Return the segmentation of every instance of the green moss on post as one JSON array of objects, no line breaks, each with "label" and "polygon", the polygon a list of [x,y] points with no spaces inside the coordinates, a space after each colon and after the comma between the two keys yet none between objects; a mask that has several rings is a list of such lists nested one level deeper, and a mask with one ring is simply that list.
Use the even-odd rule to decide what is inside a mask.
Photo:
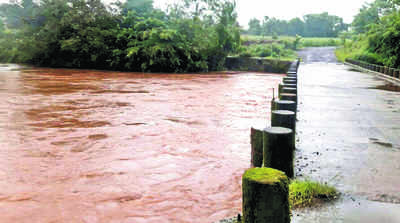
[{"label": "green moss on post", "polygon": [[263,131],[258,129],[252,128],[251,129],[251,137],[250,135],[251,141],[251,166],[254,167],[262,167],[263,161]]},{"label": "green moss on post", "polygon": [[273,168],[284,172],[288,177],[292,178],[294,175],[293,161],[294,157],[295,143],[294,133],[291,129],[280,127],[272,127],[264,129],[263,134],[263,163],[265,167]]},{"label": "green moss on post", "polygon": [[243,202],[242,206],[243,210],[243,223],[290,223],[290,215],[288,195],[288,187],[289,181],[283,172],[269,168],[252,168],[245,172],[242,178],[242,190]]}]

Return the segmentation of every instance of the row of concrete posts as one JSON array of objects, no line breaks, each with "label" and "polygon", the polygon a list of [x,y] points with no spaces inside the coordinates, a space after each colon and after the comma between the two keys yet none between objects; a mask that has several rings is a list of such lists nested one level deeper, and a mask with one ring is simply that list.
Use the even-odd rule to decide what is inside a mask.
[{"label": "row of concrete posts", "polygon": [[390,68],[391,67],[382,66],[361,61],[357,60],[350,59],[346,59],[346,62],[360,67],[374,72],[380,73],[393,78],[400,79],[400,69]]},{"label": "row of concrete posts", "polygon": [[279,86],[279,94],[277,99],[273,98],[271,105],[271,126],[264,129],[251,128],[251,168],[245,172],[242,178],[242,185],[243,201],[242,205],[243,213],[243,222],[248,223],[290,223],[289,196],[289,180],[294,177],[294,168],[293,166],[295,147],[296,119],[298,95],[297,97],[297,74],[300,61],[298,60],[291,64],[286,77],[283,78],[282,82]]}]

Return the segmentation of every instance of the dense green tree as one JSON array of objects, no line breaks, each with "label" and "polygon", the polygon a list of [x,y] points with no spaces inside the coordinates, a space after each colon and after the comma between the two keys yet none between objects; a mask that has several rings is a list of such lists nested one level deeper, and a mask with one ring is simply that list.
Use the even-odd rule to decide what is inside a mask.
[{"label": "dense green tree", "polygon": [[392,67],[400,68],[400,17],[399,0],[375,0],[374,2],[365,5],[361,8],[359,13],[355,18],[352,24],[354,32],[353,42],[345,45],[345,47],[338,52],[343,59],[349,58]]},{"label": "dense green tree", "polygon": [[352,26],[355,32],[359,34],[360,33],[364,33],[368,31],[371,26],[377,23],[379,23],[380,19],[382,16],[390,14],[393,10],[393,5],[391,1],[389,0],[377,0],[373,2],[368,4],[363,5],[359,12],[355,17],[352,23]]},{"label": "dense green tree", "polygon": [[29,0],[0,5],[0,15],[5,24],[0,36],[0,48],[4,53],[0,59],[7,62],[27,62],[39,65],[86,68],[96,68],[141,71],[170,72],[203,71],[221,69],[225,59],[228,54],[240,48],[240,35],[236,12],[236,3],[232,0],[217,1],[213,0],[186,0],[171,7],[168,13],[154,8],[152,0],[129,0],[125,2],[114,2],[111,7],[106,6],[99,0],[42,0],[37,4]]}]

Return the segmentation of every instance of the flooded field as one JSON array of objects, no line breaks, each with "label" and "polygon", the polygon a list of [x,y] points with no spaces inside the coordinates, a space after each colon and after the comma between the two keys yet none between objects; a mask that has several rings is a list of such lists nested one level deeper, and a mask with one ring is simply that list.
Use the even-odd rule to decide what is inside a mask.
[{"label": "flooded field", "polygon": [[43,223],[58,222],[118,223],[163,222],[211,222],[235,215],[241,211],[241,176],[244,170],[249,167],[250,157],[249,135],[251,126],[265,125],[269,117],[269,102],[281,76],[255,73],[178,75],[125,73],[52,69],[13,69],[1,67],[0,77],[0,222],[38,222]]}]

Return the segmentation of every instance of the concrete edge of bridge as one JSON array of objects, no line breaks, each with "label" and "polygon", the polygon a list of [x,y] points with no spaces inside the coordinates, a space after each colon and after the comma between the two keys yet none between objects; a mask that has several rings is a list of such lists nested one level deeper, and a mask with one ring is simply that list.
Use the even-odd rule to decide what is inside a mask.
[{"label": "concrete edge of bridge", "polygon": [[386,75],[381,73],[369,70],[356,65],[350,63],[344,62],[344,64],[352,67],[362,72],[367,73],[373,74],[377,76],[379,78],[390,82],[399,86],[400,86],[400,79],[389,76]]}]

